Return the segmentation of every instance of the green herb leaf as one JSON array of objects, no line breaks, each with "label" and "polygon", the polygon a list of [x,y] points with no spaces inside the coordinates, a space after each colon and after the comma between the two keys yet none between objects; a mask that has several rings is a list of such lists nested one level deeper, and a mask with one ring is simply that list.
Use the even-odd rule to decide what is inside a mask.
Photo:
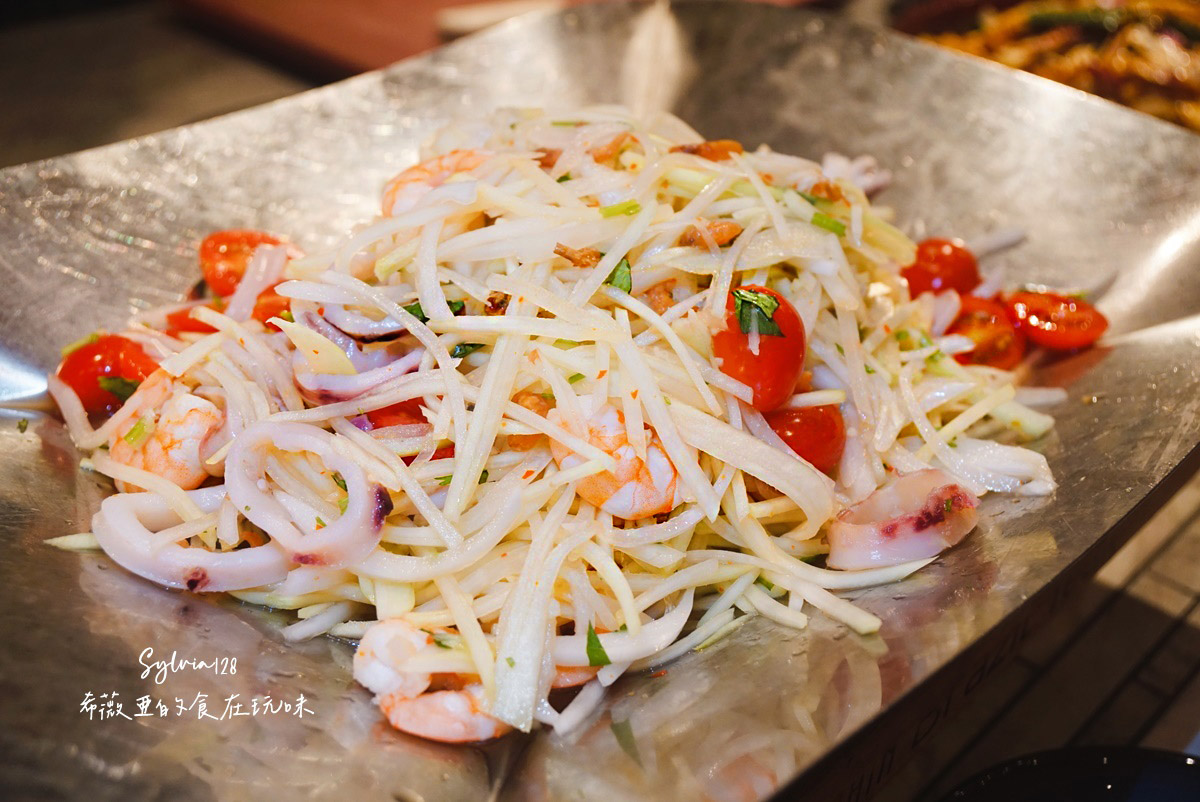
[{"label": "green herb leaf", "polygon": [[331,477],[333,481],[338,487],[344,491],[349,490],[346,483],[340,472],[334,472]]},{"label": "green herb leaf", "polygon": [[432,634],[435,645],[441,648],[447,649],[451,649],[455,648],[461,644],[461,638],[457,635],[446,633],[437,632]]},{"label": "green herb leaf", "polygon": [[346,512],[348,505],[348,497],[345,497],[338,500],[337,504],[340,512],[344,514]]},{"label": "green herb leaf", "polygon": [[623,215],[632,216],[640,212],[642,208],[638,202],[634,200],[628,200],[599,208],[602,217],[608,218]]},{"label": "green herb leaf", "polygon": [[627,624],[623,623],[619,628],[618,631],[621,632],[627,632],[628,630]]},{"label": "green herb leaf", "polygon": [[895,339],[900,342],[903,342],[909,339],[909,334],[906,329],[902,329],[894,333]]},{"label": "green herb leaf", "polygon": [[507,663],[510,668],[515,666],[515,659],[510,656],[505,658]]},{"label": "green herb leaf", "polygon": [[553,392],[547,392],[542,392],[538,394],[543,400],[550,401],[555,401],[555,396]]},{"label": "green herb leaf", "polygon": [[576,383],[587,377],[582,373],[574,373],[567,379],[570,384]]},{"label": "green herb leaf", "polygon": [[462,358],[484,347],[483,343],[458,343],[451,350],[449,355],[453,358]]},{"label": "green herb leaf", "polygon": [[452,475],[448,475],[437,478],[437,483],[441,486],[446,486],[450,484],[452,480]]},{"label": "green herb leaf", "polygon": [[552,121],[550,125],[558,127],[578,127],[584,124],[582,121],[574,120],[562,120],[558,121]]},{"label": "green herb leaf", "polygon": [[123,402],[129,399],[139,386],[140,382],[120,377],[112,376],[103,376],[98,379],[100,388],[115,395]]},{"label": "green herb leaf", "polygon": [[944,504],[944,508],[945,512],[950,513],[953,509],[953,498],[946,498]]},{"label": "green herb leaf", "polygon": [[845,354],[843,346],[840,344],[835,344],[835,347],[839,354],[844,356]]},{"label": "green herb leaf", "polygon": [[619,722],[614,721],[610,724],[610,728],[623,751],[640,766],[642,765],[635,738],[628,720],[624,720]]},{"label": "green herb leaf", "polygon": [[319,516],[315,518],[315,528],[319,529],[323,528],[327,526],[326,522]]},{"label": "green herb leaf", "polygon": [[760,335],[771,336],[782,336],[782,331],[772,317],[779,306],[779,300],[770,294],[761,291],[739,288],[732,291],[735,301],[735,310],[741,331],[748,334],[752,329],[752,320]]},{"label": "green herb leaf", "polygon": [[99,334],[94,332],[69,344],[61,349],[60,353],[62,357],[66,357],[71,353],[86,345],[94,343],[99,339]]},{"label": "green herb leaf", "polygon": [[846,228],[845,224],[822,212],[815,212],[811,220],[812,224],[819,227],[832,232],[839,236],[846,234]]},{"label": "green herb leaf", "polygon": [[294,316],[290,309],[281,312],[279,316],[282,319],[289,322],[295,322]]},{"label": "green herb leaf", "polygon": [[[415,317],[422,323],[427,323],[429,319],[425,313],[419,301],[401,307],[407,312]],[[448,306],[453,314],[457,315],[461,313],[465,307],[464,302],[460,300],[448,301]]]},{"label": "green herb leaf", "polygon": [[566,350],[569,350],[579,346],[581,342],[560,338],[555,340],[552,344],[555,347]]},{"label": "green herb leaf", "polygon": [[563,183],[567,181],[571,180],[571,174],[568,172],[556,179],[557,183]]},{"label": "green herb leaf", "polygon": [[17,428],[20,433],[25,433],[27,430],[29,421],[23,418],[19,420],[18,419]]},{"label": "green herb leaf", "polygon": [[874,374],[876,371],[869,365],[864,365],[865,372],[868,374]]},{"label": "green herb leaf", "polygon": [[627,293],[632,292],[631,266],[626,258],[622,258],[607,278],[605,283],[615,287]]},{"label": "green herb leaf", "polygon": [[478,482],[478,484],[482,484],[486,482],[488,478],[488,472],[486,469],[481,472]]},{"label": "green herb leaf", "polygon": [[589,623],[587,634],[586,647],[586,652],[590,666],[602,666],[610,664],[611,662],[600,641],[594,629],[593,625]]}]

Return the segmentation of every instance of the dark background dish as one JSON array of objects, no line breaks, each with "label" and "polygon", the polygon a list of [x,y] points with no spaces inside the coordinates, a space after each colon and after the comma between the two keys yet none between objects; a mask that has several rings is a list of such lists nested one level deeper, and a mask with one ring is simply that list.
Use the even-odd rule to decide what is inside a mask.
[{"label": "dark background dish", "polygon": [[[328,241],[372,211],[382,179],[415,156],[415,145],[451,114],[474,113],[494,103],[573,103],[618,99],[668,104],[703,132],[816,156],[830,149],[873,153],[897,174],[885,198],[912,233],[975,236],[1005,225],[1025,228],[1031,240],[1002,258],[1012,280],[1093,286],[1116,280],[1100,304],[1114,323],[1108,347],[1047,365],[1039,380],[1068,388],[1057,433],[1043,445],[1062,486],[1050,500],[989,499],[986,528],[910,582],[863,593],[860,601],[887,621],[881,637],[862,640],[821,619],[800,635],[756,621],[710,650],[683,658],[662,677],[633,677],[618,684],[603,711],[575,741],[544,735],[473,751],[419,743],[382,728],[367,695],[349,681],[346,647],[324,640],[293,647],[281,644],[269,614],[154,588],[100,558],[49,551],[41,539],[85,528],[105,485],[73,469],[75,456],[58,425],[35,416],[26,434],[0,427],[0,523],[10,556],[0,564],[0,631],[4,636],[0,786],[16,796],[227,798],[239,796],[389,798],[400,791],[430,798],[478,797],[507,776],[502,797],[695,798],[741,745],[766,736],[790,750],[771,759],[807,773],[794,789],[818,799],[857,799],[904,760],[916,741],[913,728],[961,700],[1073,576],[1093,569],[1196,467],[1200,281],[1190,266],[1200,254],[1200,155],[1192,135],[1072,92],[891,36],[800,12],[707,3],[658,17],[640,8],[606,6],[523,20],[389,70],[209,123],[0,173],[0,266],[7,302],[0,310],[2,397],[35,396],[61,345],[98,326],[116,326],[134,308],[176,298],[194,279],[194,244],[207,230],[241,224],[288,232],[309,248]],[[86,720],[78,705],[87,692],[119,691],[129,713],[137,696],[208,696],[214,713],[231,693],[307,695],[314,718]],[[237,678],[179,674],[160,689],[139,677],[138,654],[146,647],[201,658],[233,654],[242,662]],[[652,43],[655,75],[621,70]],[[778,765],[760,774],[766,789],[791,779]]]}]

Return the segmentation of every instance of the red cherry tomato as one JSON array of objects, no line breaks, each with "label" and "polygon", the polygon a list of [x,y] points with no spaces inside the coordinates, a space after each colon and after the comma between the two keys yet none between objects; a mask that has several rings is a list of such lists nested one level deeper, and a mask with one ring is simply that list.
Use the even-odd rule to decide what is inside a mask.
[{"label": "red cherry tomato", "polygon": [[137,384],[158,368],[158,363],[144,352],[138,344],[126,338],[114,335],[101,335],[97,339],[74,350],[66,356],[57,371],[58,377],[75,391],[89,415],[110,414],[123,404],[122,398],[101,386],[100,379],[123,380]]},{"label": "red cherry tomato", "polygon": [[794,307],[779,294],[767,288],[755,286],[744,286],[736,289],[768,296],[778,302],[771,318],[782,334],[778,336],[760,334],[757,355],[750,350],[748,334],[743,331],[738,319],[737,302],[732,291],[728,297],[725,329],[713,335],[714,354],[722,360],[721,371],[753,389],[753,407],[764,412],[779,408],[793,393],[802,373],[806,347],[806,336],[803,324]]},{"label": "red cherry tomato", "polygon": [[264,291],[259,295],[252,312],[252,317],[266,325],[267,329],[278,330],[278,326],[267,322],[273,317],[283,317],[284,313],[289,311],[291,300],[276,293],[273,287]]},{"label": "red cherry tomato", "polygon": [[[182,332],[210,333],[216,330],[207,324],[200,321],[191,316],[192,307],[187,307],[168,314],[166,320],[165,333],[176,338]],[[215,304],[209,302],[208,307],[215,308]]]},{"label": "red cherry tomato", "polygon": [[831,474],[838,466],[845,446],[846,438],[844,421],[836,404],[794,409],[786,408],[776,410],[765,415],[767,423],[793,451],[824,473]]},{"label": "red cherry tomato", "polygon": [[981,280],[974,254],[960,244],[945,239],[928,239],[918,244],[915,262],[903,270],[902,274],[909,284],[910,296],[915,298],[924,292],[939,292],[952,288],[961,294],[968,293],[980,284]]},{"label": "red cherry tomato", "polygon": [[980,364],[1007,370],[1016,367],[1024,356],[1026,349],[1025,338],[1010,322],[1002,305],[994,301],[964,294],[959,315],[947,330],[947,334],[960,335],[970,338],[976,345],[972,351],[955,355],[956,360],[963,364]]},{"label": "red cherry tomato", "polygon": [[[199,257],[204,279],[214,294],[222,297],[232,295],[245,272],[255,249],[261,245],[281,245],[283,240],[265,232],[253,230],[234,229],[214,232],[204,239],[199,246]],[[289,248],[294,258],[299,252]]]},{"label": "red cherry tomato", "polygon": [[366,416],[373,428],[381,428],[399,425],[423,424],[428,422],[420,410],[422,398],[414,398],[378,409],[367,412]]},{"label": "red cherry tomato", "polygon": [[[414,398],[372,411],[367,412],[366,415],[373,429],[399,425],[423,424],[428,422],[420,410],[422,402],[421,398]],[[455,446],[451,444],[435,450],[431,459],[440,459],[453,457],[455,453]],[[414,460],[416,455],[402,457],[403,462],[409,464]]]},{"label": "red cherry tomato", "polygon": [[1057,350],[1069,350],[1089,346],[1097,340],[1108,327],[1108,320],[1093,306],[1085,300],[1049,293],[1017,292],[1008,297],[1005,303],[1008,316],[1014,326],[1036,344],[1045,348]]}]

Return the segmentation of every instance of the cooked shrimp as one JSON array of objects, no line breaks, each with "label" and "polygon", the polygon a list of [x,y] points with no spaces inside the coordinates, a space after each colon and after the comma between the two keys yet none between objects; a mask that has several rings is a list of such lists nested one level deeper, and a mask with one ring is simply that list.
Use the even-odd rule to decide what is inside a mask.
[{"label": "cooked shrimp", "polygon": [[[522,391],[513,397],[513,402],[543,417],[547,415],[553,405],[550,400],[537,393]],[[539,433],[525,435],[521,434],[508,435],[508,445],[510,449],[517,451],[529,451],[539,444],[545,436]]]},{"label": "cooked shrimp", "polygon": [[[713,243],[719,246],[723,246],[733,241],[743,230],[742,226],[733,221],[727,220],[705,221],[705,228]],[[682,246],[704,246],[707,241],[699,228],[694,225],[689,225],[680,236],[678,244]]]},{"label": "cooked shrimp", "polygon": [[841,514],[830,526],[828,536],[830,551],[827,563],[829,567],[841,570],[858,570],[901,563],[933,556],[958,543],[977,523],[977,498],[941,470],[927,469],[900,476]]},{"label": "cooked shrimp", "polygon": [[[465,743],[488,740],[506,734],[512,728],[483,711],[485,699],[482,685],[459,675],[424,673],[404,670],[404,663],[418,653],[435,645],[434,631],[417,628],[404,619],[396,618],[379,622],[366,631],[354,656],[353,671],[355,679],[375,694],[376,702],[393,727],[409,734],[446,743]],[[450,632],[439,627],[436,632]]]},{"label": "cooked shrimp", "polygon": [[386,216],[393,216],[411,209],[432,189],[442,185],[457,173],[473,170],[485,162],[489,154],[473,150],[454,150],[407,169],[391,179],[385,187],[382,203],[382,213]]},{"label": "cooked shrimp", "polygon": [[[638,457],[633,446],[628,440],[623,412],[605,403],[586,421],[588,441],[617,460],[617,471],[594,474],[579,481],[575,490],[583,499],[614,516],[627,520],[637,520],[668,512],[682,502],[677,471],[666,454],[657,434],[651,432],[645,461]],[[568,469],[584,463],[584,459],[552,439],[550,444],[553,456],[560,468]],[[557,417],[557,410],[550,414],[551,421]]]},{"label": "cooked shrimp", "polygon": [[673,153],[680,152],[698,156],[711,161],[721,161],[729,159],[732,155],[744,153],[744,148],[740,143],[734,140],[713,140],[699,143],[674,146],[669,149]]},{"label": "cooked shrimp", "polygon": [[[186,385],[173,380],[165,371],[157,370],[143,382],[130,400],[135,401],[137,414],[115,432],[109,443],[109,455],[116,462],[144,470],[166,479],[186,490],[198,488],[210,475],[205,469],[201,454],[207,441],[224,424],[224,413],[211,402],[190,393]],[[133,489],[117,481],[118,489],[127,493]]]},{"label": "cooked shrimp", "polygon": [[595,677],[599,671],[599,667],[588,666],[570,667],[557,666],[551,687],[557,689],[571,688],[582,685]]},{"label": "cooked shrimp", "polygon": [[667,279],[648,288],[645,293],[646,302],[656,314],[662,315],[676,303],[672,294],[676,279]]}]

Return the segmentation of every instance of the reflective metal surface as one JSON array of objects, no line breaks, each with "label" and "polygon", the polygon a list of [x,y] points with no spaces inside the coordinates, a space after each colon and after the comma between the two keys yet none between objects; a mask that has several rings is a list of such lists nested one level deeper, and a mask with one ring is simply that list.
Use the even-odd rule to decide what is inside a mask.
[{"label": "reflective metal surface", "polygon": [[[416,145],[447,119],[501,104],[561,105],[618,100],[647,107],[668,105],[703,132],[808,155],[873,152],[896,176],[885,197],[909,232],[974,236],[1008,225],[1027,230],[1028,243],[998,258],[1011,280],[1108,289],[1100,304],[1114,325],[1107,346],[1046,365],[1036,380],[1069,389],[1055,433],[1043,445],[1061,485],[1054,497],[1036,500],[987,499],[982,529],[914,579],[857,597],[886,621],[880,637],[859,638],[819,618],[802,634],[754,620],[718,645],[674,663],[665,675],[628,677],[615,686],[603,710],[573,739],[541,734],[476,750],[431,745],[391,732],[349,676],[347,645],[327,640],[284,646],[274,614],[150,586],[97,555],[78,556],[41,545],[45,538],[84,529],[106,486],[82,471],[60,425],[33,411],[0,412],[0,796],[6,798],[369,799],[759,799],[842,747],[856,750],[820,799],[859,798],[890,761],[849,737],[871,721],[900,741],[925,721],[889,719],[942,677],[974,669],[963,655],[1045,588],[1118,540],[1159,498],[1141,501],[1195,450],[1200,430],[1200,138],[1042,80],[801,11],[693,3],[672,11],[608,5],[525,19],[394,68],[223,119],[0,173],[0,399],[36,398],[61,345],[101,326],[116,326],[133,310],[177,298],[196,278],[194,245],[208,230],[241,225],[279,230],[314,248],[372,213],[383,178],[414,158]],[[185,669],[156,683],[138,661],[148,647],[157,659],[237,658],[236,675]],[[227,714],[266,697],[294,704],[301,692],[311,713]],[[116,691],[128,717],[101,718],[105,694]],[[144,694],[151,716],[135,717]],[[809,773],[793,788],[811,792]]]}]

